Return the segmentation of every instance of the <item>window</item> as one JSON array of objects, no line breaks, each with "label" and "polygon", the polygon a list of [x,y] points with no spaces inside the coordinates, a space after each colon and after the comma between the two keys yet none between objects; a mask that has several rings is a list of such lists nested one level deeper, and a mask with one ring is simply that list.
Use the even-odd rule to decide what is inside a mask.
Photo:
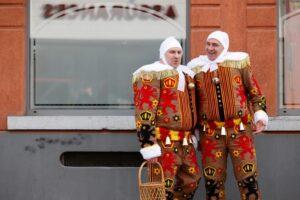
[{"label": "window", "polygon": [[300,0],[280,0],[279,3],[279,52],[279,68],[279,80],[280,98],[279,102],[280,104],[279,113],[282,115],[300,115],[300,81],[299,77],[300,71],[300,9]]},{"label": "window", "polygon": [[30,0],[30,65],[29,114],[35,114],[40,115],[52,113],[57,114],[61,112],[65,115],[68,111],[81,113],[85,111],[100,115],[110,113],[126,114],[132,108],[131,74],[140,66],[154,62],[159,58],[159,45],[164,38],[173,35],[181,41],[184,48],[186,44],[187,1],[183,0],[155,0],[151,1],[143,0],[104,0],[100,1],[96,0]]}]

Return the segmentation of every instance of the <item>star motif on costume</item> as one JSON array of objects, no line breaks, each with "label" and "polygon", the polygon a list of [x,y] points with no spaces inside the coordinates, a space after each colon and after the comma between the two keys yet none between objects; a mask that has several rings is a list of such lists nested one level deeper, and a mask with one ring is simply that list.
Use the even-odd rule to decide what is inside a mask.
[{"label": "star motif on costume", "polygon": [[195,169],[194,167],[190,167],[189,169],[189,173],[194,174],[196,170]]},{"label": "star motif on costume", "polygon": [[162,110],[157,110],[157,115],[160,116],[163,114]]},{"label": "star motif on costume", "polygon": [[159,168],[155,168],[153,173],[157,175],[158,175],[162,172],[161,171]]},{"label": "star motif on costume", "polygon": [[180,119],[178,115],[174,115],[173,117],[174,121],[178,121]]},{"label": "star motif on costume", "polygon": [[217,153],[215,154],[217,158],[223,157],[222,156],[222,152],[221,151],[217,151],[219,152],[215,152]]},{"label": "star motif on costume", "polygon": [[254,89],[251,89],[251,94],[257,94],[257,92],[258,92],[256,88],[252,88]]},{"label": "star motif on costume", "polygon": [[158,103],[158,101],[157,100],[153,100],[152,103],[153,108],[157,107]]},{"label": "star motif on costume", "polygon": [[222,198],[224,195],[224,191],[223,190],[219,192],[219,198]]},{"label": "star motif on costume", "polygon": [[139,128],[141,128],[142,124],[140,121],[137,121],[136,123],[136,127]]},{"label": "star motif on costume", "polygon": [[236,157],[240,156],[239,155],[239,151],[238,150],[234,150],[236,151],[233,151],[233,155]]}]

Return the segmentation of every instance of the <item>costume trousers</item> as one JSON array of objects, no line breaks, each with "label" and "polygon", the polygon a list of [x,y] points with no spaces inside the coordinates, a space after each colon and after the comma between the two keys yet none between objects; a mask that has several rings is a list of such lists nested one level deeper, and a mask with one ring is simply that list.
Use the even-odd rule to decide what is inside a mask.
[{"label": "costume trousers", "polygon": [[[171,141],[171,145],[166,145],[161,141],[159,139],[158,143],[161,147],[162,151],[162,156],[158,159],[162,166],[164,172],[166,192],[167,196],[167,200],[186,200],[193,199],[194,193],[198,186],[199,181],[201,176],[201,171],[197,162],[196,152],[192,144],[185,146],[182,145],[182,141]],[[159,170],[154,169],[154,174],[159,175]]]},{"label": "costume trousers", "polygon": [[254,141],[251,128],[247,126],[245,131],[235,131],[232,129],[226,129],[226,135],[222,136],[219,130],[211,131],[209,130],[201,134],[200,141],[200,146],[202,157],[203,171],[205,179],[206,195],[206,200],[225,200],[225,189],[224,185],[226,178],[227,158],[229,153],[231,158],[235,177],[239,188],[242,200],[261,200],[261,195],[258,187],[257,180],[258,173],[257,168],[256,154],[255,150]]}]

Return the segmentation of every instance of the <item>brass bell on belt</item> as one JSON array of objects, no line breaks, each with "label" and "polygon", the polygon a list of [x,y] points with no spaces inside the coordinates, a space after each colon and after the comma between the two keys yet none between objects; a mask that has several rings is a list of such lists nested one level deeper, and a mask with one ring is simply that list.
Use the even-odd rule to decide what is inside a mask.
[{"label": "brass bell on belt", "polygon": [[194,89],[195,88],[195,84],[193,83],[189,83],[188,86],[189,89]]},{"label": "brass bell on belt", "polygon": [[218,77],[214,77],[213,79],[212,77],[212,81],[215,85],[216,84],[220,83],[220,79]]}]

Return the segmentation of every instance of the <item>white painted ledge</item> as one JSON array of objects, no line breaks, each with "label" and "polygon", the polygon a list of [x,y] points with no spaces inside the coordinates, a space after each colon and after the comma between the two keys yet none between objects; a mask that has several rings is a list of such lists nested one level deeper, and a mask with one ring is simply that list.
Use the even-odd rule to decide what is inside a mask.
[{"label": "white painted ledge", "polygon": [[[101,130],[105,129],[110,130],[135,130],[135,121],[134,116],[9,116],[7,120],[8,130]],[[270,117],[269,123],[267,131],[300,131],[300,116],[281,116],[277,117]]]},{"label": "white painted ledge", "polygon": [[135,123],[134,116],[9,116],[7,120],[7,124],[8,130],[101,130],[105,129],[110,130],[135,130]]},{"label": "white painted ledge", "polygon": [[300,131],[300,116],[279,116],[275,117],[270,117],[269,119],[269,123],[267,129],[267,131]]}]

